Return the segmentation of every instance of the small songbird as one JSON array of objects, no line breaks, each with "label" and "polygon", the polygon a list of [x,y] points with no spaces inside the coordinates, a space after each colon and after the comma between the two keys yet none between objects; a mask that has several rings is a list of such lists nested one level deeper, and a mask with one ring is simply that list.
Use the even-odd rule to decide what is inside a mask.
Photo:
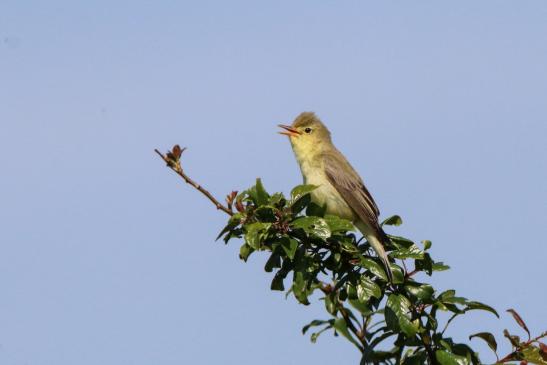
[{"label": "small songbird", "polygon": [[361,232],[383,262],[390,281],[392,281],[392,272],[389,265],[388,257],[383,246],[389,239],[382,229],[378,222],[379,210],[375,202],[358,174],[339,150],[333,145],[330,132],[315,114],[311,112],[302,112],[294,121],[291,126],[278,125],[286,131],[278,132],[289,137],[296,158],[301,170],[305,184],[317,185],[316,189],[311,192],[312,201],[321,206],[326,206],[326,213],[338,216],[351,221]]}]

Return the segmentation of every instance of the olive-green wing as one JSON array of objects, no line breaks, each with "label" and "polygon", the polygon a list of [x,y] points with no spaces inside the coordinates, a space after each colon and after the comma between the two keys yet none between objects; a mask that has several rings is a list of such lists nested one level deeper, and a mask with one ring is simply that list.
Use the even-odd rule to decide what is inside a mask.
[{"label": "olive-green wing", "polygon": [[362,180],[345,158],[338,153],[334,154],[323,154],[324,167],[326,175],[333,186],[362,221],[372,228],[381,232],[378,222],[379,210],[374,200],[364,184]]}]

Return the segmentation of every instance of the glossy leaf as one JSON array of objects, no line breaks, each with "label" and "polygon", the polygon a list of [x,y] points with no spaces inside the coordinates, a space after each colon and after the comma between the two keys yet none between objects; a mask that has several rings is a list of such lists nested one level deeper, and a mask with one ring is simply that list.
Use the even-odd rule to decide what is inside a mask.
[{"label": "glossy leaf", "polygon": [[410,258],[415,259],[423,259],[425,253],[414,244],[413,243],[410,247],[406,247],[390,252],[389,255],[390,256],[397,259],[406,259]]},{"label": "glossy leaf", "polygon": [[428,284],[413,283],[409,283],[404,286],[405,291],[411,295],[421,300],[427,300],[431,299],[434,293],[434,290],[432,286]]},{"label": "glossy leaf", "polygon": [[386,311],[389,309],[396,317],[398,326],[394,326],[393,319],[390,315],[386,315],[386,323],[392,327],[396,331],[400,329],[408,338],[412,337],[418,332],[419,326],[419,322],[411,320],[411,314],[410,309],[411,303],[407,298],[400,294],[391,294],[388,298],[386,304]]},{"label": "glossy leaf", "polygon": [[369,278],[365,276],[363,276],[358,284],[356,289],[357,291],[357,298],[362,302],[368,302],[371,297],[380,298],[382,294],[380,287]]},{"label": "glossy leaf", "polygon": [[361,257],[360,260],[360,265],[368,270],[373,274],[381,279],[385,281],[388,281],[387,275],[381,265],[379,264],[375,261],[371,259],[363,257]]},{"label": "glossy leaf", "polygon": [[266,234],[268,230],[271,226],[271,223],[256,222],[249,224],[245,227],[246,232],[245,233],[245,241],[249,246],[255,250],[259,250],[261,248],[261,244],[264,239]]}]

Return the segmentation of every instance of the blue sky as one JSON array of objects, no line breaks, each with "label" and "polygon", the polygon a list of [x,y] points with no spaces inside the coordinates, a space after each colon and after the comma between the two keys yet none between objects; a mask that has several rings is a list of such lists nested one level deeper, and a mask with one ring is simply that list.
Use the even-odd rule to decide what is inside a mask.
[{"label": "blue sky", "polygon": [[[187,172],[220,198],[233,189],[242,191],[260,176],[269,190],[287,192],[302,181],[287,140],[276,134],[278,123],[289,123],[300,111],[314,110],[330,128],[335,142],[365,179],[384,217],[400,213],[406,224],[390,231],[416,240],[432,239],[432,256],[453,266],[430,280],[440,289],[457,288],[458,294],[494,305],[498,310],[517,309],[535,334],[547,328],[544,287],[547,226],[547,3],[543,1],[373,2],[354,1],[198,2],[172,1],[96,1],[92,2],[4,0],[0,5],[0,280],[0,363],[13,365],[116,364],[298,364],[357,363],[358,356],[346,341],[325,334],[314,346],[299,331],[304,323],[325,316],[320,302],[306,308],[269,289],[270,275],[263,272],[264,257],[254,256],[247,265],[238,260],[238,244],[225,245],[213,242],[226,217],[164,167],[153,151],[178,143],[189,148],[183,160]],[[486,330],[500,335],[503,328],[518,329],[505,312],[500,321],[480,311],[455,322],[450,334],[462,342],[470,333]],[[475,343],[486,362],[494,359],[485,346]]]}]

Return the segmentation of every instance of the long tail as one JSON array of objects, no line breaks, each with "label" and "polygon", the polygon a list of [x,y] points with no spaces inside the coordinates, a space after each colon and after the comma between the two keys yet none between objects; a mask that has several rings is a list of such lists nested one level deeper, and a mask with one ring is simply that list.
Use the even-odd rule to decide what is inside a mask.
[{"label": "long tail", "polygon": [[[375,234],[371,233],[369,229],[362,223],[360,222],[356,224],[357,227],[363,234],[378,256],[382,262],[389,280],[392,284],[393,280],[393,274],[389,263],[389,259],[385,250],[382,243],[381,239]],[[384,235],[387,240],[387,236],[383,232],[379,232]]]}]

